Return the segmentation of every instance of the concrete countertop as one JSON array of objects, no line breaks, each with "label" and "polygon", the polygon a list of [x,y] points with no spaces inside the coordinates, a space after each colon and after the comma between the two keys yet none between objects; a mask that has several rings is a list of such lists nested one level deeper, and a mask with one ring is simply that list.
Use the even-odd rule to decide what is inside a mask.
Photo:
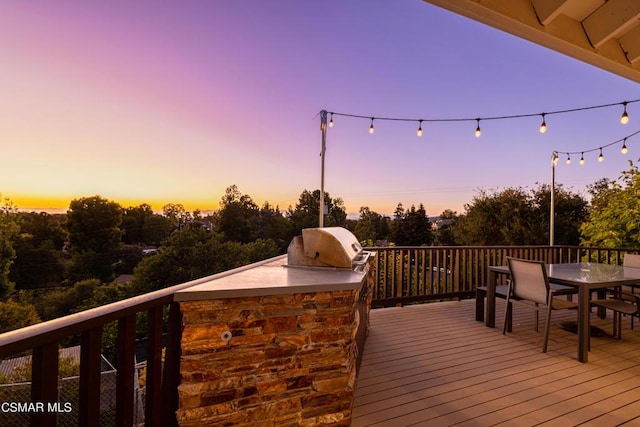
[{"label": "concrete countertop", "polygon": [[325,268],[308,268],[286,266],[287,256],[285,255],[274,260],[240,272],[223,277],[200,283],[189,288],[176,292],[174,297],[175,301],[188,301],[286,294],[321,292],[359,289],[366,273],[343,269]]}]

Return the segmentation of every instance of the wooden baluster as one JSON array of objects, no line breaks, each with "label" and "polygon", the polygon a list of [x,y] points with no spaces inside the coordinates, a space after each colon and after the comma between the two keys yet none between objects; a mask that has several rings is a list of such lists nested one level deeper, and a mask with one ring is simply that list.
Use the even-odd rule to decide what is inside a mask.
[{"label": "wooden baluster", "polygon": [[31,427],[40,427],[57,426],[57,412],[48,410],[49,403],[58,405],[58,375],[59,367],[58,363],[59,349],[59,341],[53,341],[33,349],[32,362],[32,370],[31,401],[35,404],[43,404],[45,410],[39,411],[35,411],[31,413]]},{"label": "wooden baluster", "polygon": [[102,327],[84,331],[81,335],[80,375],[79,394],[79,402],[78,425],[87,426],[97,426],[100,422],[100,392],[102,349]]},{"label": "wooden baluster", "polygon": [[118,321],[117,356],[116,397],[116,425],[123,426],[129,426],[134,424],[134,376],[135,364],[134,360],[135,356],[135,325],[136,317],[135,314],[123,318]]},{"label": "wooden baluster", "polygon": [[160,413],[158,409],[162,406],[161,395],[162,351],[163,305],[159,305],[151,308],[147,312],[147,362],[145,388],[145,426],[161,426],[161,421]]}]

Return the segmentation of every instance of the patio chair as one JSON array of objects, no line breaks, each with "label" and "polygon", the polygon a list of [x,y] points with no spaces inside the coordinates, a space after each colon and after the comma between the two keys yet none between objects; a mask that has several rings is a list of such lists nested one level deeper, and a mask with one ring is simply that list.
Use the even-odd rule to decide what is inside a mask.
[{"label": "patio chair", "polygon": [[[640,268],[640,254],[636,254],[626,253],[623,259],[623,267],[630,268]],[[628,285],[628,286],[631,291],[631,293],[635,293],[636,289],[640,288],[640,283],[636,284]],[[631,321],[631,329],[635,328],[634,327],[634,316],[632,316]]]},{"label": "patio chair", "polygon": [[510,314],[510,303],[523,303],[531,307],[535,310],[535,331],[538,332],[538,312],[542,310],[546,310],[545,328],[543,346],[543,353],[547,352],[550,323],[552,310],[567,309],[577,309],[578,303],[555,297],[556,293],[550,286],[544,262],[512,258],[508,258],[508,263],[511,275],[504,318],[503,335],[507,330],[508,318]]},{"label": "patio chair", "polygon": [[592,300],[590,305],[612,310],[613,312],[613,336],[621,340],[621,319],[623,314],[632,316],[632,323],[635,316],[640,316],[640,295],[621,291],[618,289],[607,289],[607,293],[612,297],[602,299]]},{"label": "patio chair", "polygon": [[623,262],[623,266],[625,267],[640,268],[640,254],[635,254],[627,253],[624,255]]}]

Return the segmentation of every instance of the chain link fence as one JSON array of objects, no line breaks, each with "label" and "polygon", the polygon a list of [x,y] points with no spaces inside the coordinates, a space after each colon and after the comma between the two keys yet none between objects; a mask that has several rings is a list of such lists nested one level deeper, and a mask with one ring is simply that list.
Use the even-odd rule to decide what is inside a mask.
[{"label": "chain link fence", "polygon": [[[79,402],[79,376],[60,379],[58,383],[59,399],[57,406],[45,403],[40,406],[31,400],[31,382],[0,385],[0,427],[30,427],[30,414],[37,412],[56,412],[58,416],[58,427],[73,427],[78,426]],[[100,393],[100,427],[116,426],[116,370],[101,372]],[[144,390],[140,387],[139,374],[146,364],[137,364],[135,373],[134,416],[134,421],[136,425],[144,424]]]}]

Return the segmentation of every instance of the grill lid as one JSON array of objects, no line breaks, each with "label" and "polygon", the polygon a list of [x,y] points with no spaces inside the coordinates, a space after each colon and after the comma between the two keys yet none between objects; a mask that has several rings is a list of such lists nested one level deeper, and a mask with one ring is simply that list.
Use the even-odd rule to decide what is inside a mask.
[{"label": "grill lid", "polygon": [[355,236],[349,230],[339,227],[326,227],[324,228],[311,228],[302,230],[302,236],[298,236],[293,239],[288,249],[288,264],[300,266],[319,266],[326,267],[347,268],[351,269],[356,261],[362,256],[362,247]]}]

